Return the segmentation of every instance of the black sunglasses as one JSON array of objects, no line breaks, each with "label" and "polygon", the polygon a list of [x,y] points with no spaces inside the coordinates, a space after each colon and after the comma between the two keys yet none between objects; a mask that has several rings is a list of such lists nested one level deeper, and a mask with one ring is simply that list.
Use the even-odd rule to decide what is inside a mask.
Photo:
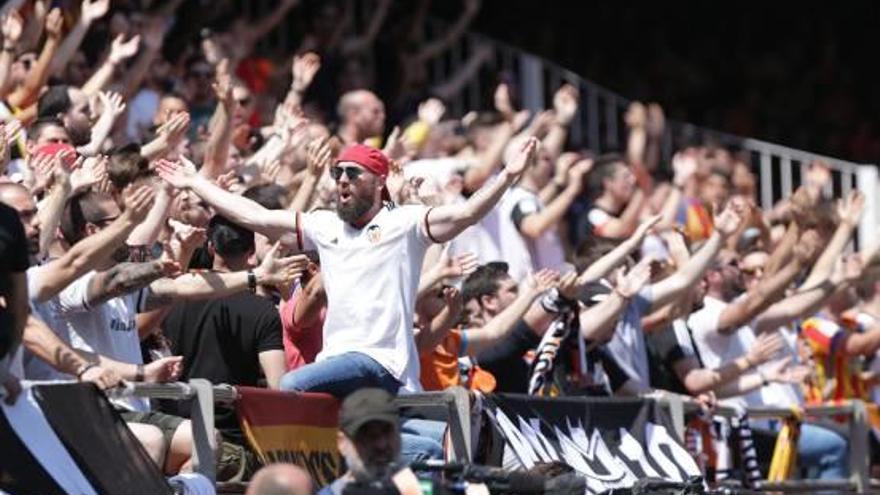
[{"label": "black sunglasses", "polygon": [[351,166],[344,167],[340,166],[334,166],[330,168],[330,174],[334,181],[338,181],[342,177],[343,173],[347,176],[350,181],[356,181],[365,171],[362,169],[357,167]]}]

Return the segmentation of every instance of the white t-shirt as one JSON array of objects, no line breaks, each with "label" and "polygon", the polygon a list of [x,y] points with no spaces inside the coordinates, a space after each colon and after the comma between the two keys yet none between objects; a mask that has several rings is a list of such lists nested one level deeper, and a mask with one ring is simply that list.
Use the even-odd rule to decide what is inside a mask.
[{"label": "white t-shirt", "polygon": [[[724,334],[718,331],[720,317],[728,303],[706,295],[703,308],[688,317],[687,323],[690,328],[701,359],[705,368],[714,369],[729,363],[744,355],[755,344],[756,338],[754,331],[750,326],[743,326],[730,333]],[[772,406],[789,407],[798,404],[798,396],[790,386],[773,383],[742,396],[726,399],[722,402],[744,407],[751,406]]]},{"label": "white t-shirt", "polygon": [[514,187],[507,192],[500,201],[498,211],[499,215],[498,224],[499,243],[502,259],[509,264],[508,274],[516,281],[522,281],[529,272],[546,268],[559,269],[565,261],[563,248],[557,230],[553,228],[548,229],[537,239],[531,239],[524,236],[517,227],[517,220],[521,221],[526,216],[540,212],[545,206],[537,195],[520,187]]},{"label": "white t-shirt", "polygon": [[[87,302],[87,289],[91,280],[96,276],[97,272],[92,271],[78,279],[59,293],[57,297],[41,305],[39,313],[54,332],[74,348],[89,352],[94,352],[121,362],[135,364],[143,364],[136,321],[137,312],[142,312],[150,290],[145,288],[109,300],[94,307],[90,307]],[[123,402],[135,410],[149,410],[148,401],[140,399],[130,399]]]},{"label": "white t-shirt", "polygon": [[423,206],[396,206],[388,202],[368,225],[361,229],[354,228],[339,218],[335,211],[323,210],[299,215],[298,221],[301,249],[317,249],[321,260],[321,269],[328,301],[328,306],[323,331],[323,348],[316,361],[349,352],[360,352],[373,358],[401,382],[403,392],[421,391],[418,355],[413,336],[414,311],[422,263],[427,249],[431,243],[424,226],[428,208]]}]

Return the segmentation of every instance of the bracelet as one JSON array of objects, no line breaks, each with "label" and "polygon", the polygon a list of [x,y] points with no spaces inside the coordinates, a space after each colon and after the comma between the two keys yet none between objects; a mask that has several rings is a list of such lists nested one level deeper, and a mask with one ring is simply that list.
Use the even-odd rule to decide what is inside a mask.
[{"label": "bracelet", "polygon": [[759,370],[757,370],[757,372],[760,377],[762,381],[762,386],[766,386],[769,385],[769,382],[764,374],[764,373]]},{"label": "bracelet", "polygon": [[77,379],[81,381],[82,377],[82,375],[91,369],[96,367],[98,366],[94,363],[85,363],[78,368],[76,374]]},{"label": "bracelet", "polygon": [[248,270],[247,274],[248,276],[248,289],[253,293],[255,293],[257,288],[257,278],[253,270]]},{"label": "bracelet", "polygon": [[136,366],[136,371],[134,379],[135,382],[143,382],[145,378],[145,372],[144,365],[140,364]]}]

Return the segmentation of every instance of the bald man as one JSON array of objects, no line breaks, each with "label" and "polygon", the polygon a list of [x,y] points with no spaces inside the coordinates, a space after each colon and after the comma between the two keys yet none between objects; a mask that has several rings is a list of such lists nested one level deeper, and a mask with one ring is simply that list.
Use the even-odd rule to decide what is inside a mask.
[{"label": "bald man", "polygon": [[[385,108],[383,102],[373,93],[367,90],[356,90],[345,93],[340,98],[337,111],[341,122],[338,135],[345,144],[363,143],[370,138],[381,138],[384,130],[385,118]],[[378,146],[378,143],[371,143]]]},{"label": "bald man", "polygon": [[311,495],[313,491],[311,478],[305,470],[293,464],[272,464],[261,469],[254,477],[249,485],[245,495]]}]

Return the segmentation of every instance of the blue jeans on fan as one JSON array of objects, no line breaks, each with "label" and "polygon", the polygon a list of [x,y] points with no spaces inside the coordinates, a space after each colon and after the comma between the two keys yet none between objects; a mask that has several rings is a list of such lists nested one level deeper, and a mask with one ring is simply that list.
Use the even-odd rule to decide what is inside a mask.
[{"label": "blue jeans on fan", "polygon": [[350,352],[331,357],[319,362],[312,363],[287,373],[281,379],[280,386],[282,390],[305,392],[317,392],[328,393],[340,399],[344,399],[348,395],[361,388],[371,387],[384,389],[392,395],[396,395],[401,385],[399,381],[381,365],[373,359],[365,354],[358,352]]},{"label": "blue jeans on fan", "polygon": [[402,418],[401,428],[401,460],[408,465],[414,462],[432,459],[439,460],[444,460],[443,441],[447,425],[442,421],[429,420],[414,418]]},{"label": "blue jeans on fan", "polygon": [[848,441],[838,433],[831,429],[807,423],[802,423],[798,445],[798,461],[800,466],[816,467],[818,479],[844,479],[849,476],[848,459]]}]

